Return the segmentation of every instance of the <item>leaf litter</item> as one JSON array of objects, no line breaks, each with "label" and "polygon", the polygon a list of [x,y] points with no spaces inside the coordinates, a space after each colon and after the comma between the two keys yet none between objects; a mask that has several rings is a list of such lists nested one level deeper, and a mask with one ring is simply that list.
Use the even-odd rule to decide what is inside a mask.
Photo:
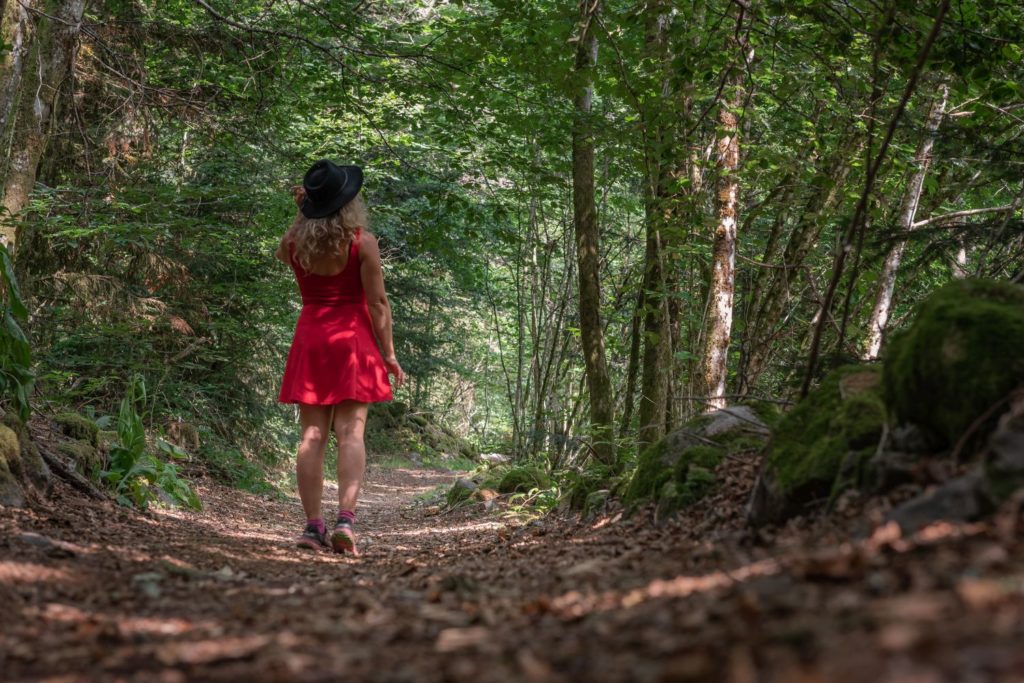
[{"label": "leaf litter", "polygon": [[626,517],[614,503],[590,520],[562,511],[525,524],[501,512],[502,499],[493,497],[444,514],[423,500],[424,494],[454,481],[455,476],[428,470],[371,468],[359,514],[362,557],[304,552],[290,545],[303,520],[297,499],[277,500],[202,483],[203,512],[155,511],[143,514],[80,496],[68,487],[30,511],[0,508],[0,679],[21,681],[186,681],[512,681],[709,681],[735,683],[949,681],[1020,682],[1024,673],[1024,528],[1021,522],[1022,499],[1012,499],[986,524],[933,524],[910,538],[881,522],[891,500],[846,498],[829,514],[806,516],[774,530],[750,531],[743,521],[753,468],[736,468],[719,492],[674,518],[659,518],[654,508]]}]

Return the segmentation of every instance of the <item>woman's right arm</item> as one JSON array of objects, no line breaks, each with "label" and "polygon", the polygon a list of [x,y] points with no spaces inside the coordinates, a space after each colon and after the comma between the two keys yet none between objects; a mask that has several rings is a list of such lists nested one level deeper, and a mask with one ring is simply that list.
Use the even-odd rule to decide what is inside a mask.
[{"label": "woman's right arm", "polygon": [[364,230],[360,235],[358,249],[360,257],[360,274],[375,335],[389,373],[395,376],[396,386],[400,388],[406,377],[396,358],[392,334],[392,315],[389,301],[385,292],[381,259],[378,242],[375,237]]}]

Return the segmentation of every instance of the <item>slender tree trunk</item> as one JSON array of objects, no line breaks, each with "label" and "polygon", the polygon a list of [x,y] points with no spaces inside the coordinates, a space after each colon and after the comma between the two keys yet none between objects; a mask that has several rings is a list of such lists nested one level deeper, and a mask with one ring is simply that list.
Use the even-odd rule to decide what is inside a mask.
[{"label": "slender tree trunk", "polygon": [[6,125],[12,130],[9,159],[3,178],[3,213],[0,217],[0,240],[13,249],[16,243],[18,216],[25,207],[35,182],[39,162],[47,142],[50,119],[55,106],[61,83],[71,70],[77,49],[77,43],[85,0],[60,0],[42,3],[41,14],[31,18],[38,24],[21,80],[14,120]]},{"label": "slender tree trunk", "polygon": [[641,324],[644,305],[644,292],[642,288],[637,296],[637,303],[632,316],[630,331],[630,349],[626,375],[626,385],[619,431],[620,437],[624,437],[629,431],[633,415],[641,344]]},{"label": "slender tree trunk", "polygon": [[576,112],[572,133],[573,196],[579,283],[579,303],[581,338],[584,353],[585,369],[590,398],[590,420],[595,441],[594,451],[599,460],[609,465],[615,464],[615,453],[613,439],[614,410],[613,397],[606,359],[600,312],[600,280],[599,230],[596,210],[594,184],[594,146],[591,116],[593,93],[593,72],[597,57],[597,16],[600,10],[600,0],[582,0],[580,4],[580,21],[574,72],[580,82],[574,102]]},{"label": "slender tree trunk", "polygon": [[669,357],[669,335],[661,252],[660,221],[655,208],[649,208],[646,223],[644,290],[645,294],[643,321],[643,346],[641,382],[641,393],[638,409],[639,423],[637,441],[641,450],[664,436],[664,412],[667,398]]},{"label": "slender tree trunk", "polygon": [[0,41],[10,48],[0,59],[0,146],[5,156],[9,149],[11,134],[9,127],[13,120],[25,66],[33,40],[35,25],[28,11],[35,6],[35,0],[12,1],[4,4],[0,19]]},{"label": "slender tree trunk", "polygon": [[[745,66],[750,60],[744,45],[734,37],[730,37],[729,45],[738,58],[730,78],[727,95],[719,105],[717,150],[718,176],[715,199],[717,218],[712,250],[712,271],[710,279],[708,316],[701,366],[701,387],[708,397],[705,410],[710,411],[726,407],[726,387],[735,291],[735,261],[737,230],[739,185],[737,173],[740,155],[738,111],[743,107],[744,95],[743,83]],[[743,22],[741,11],[737,26]]]},{"label": "slender tree trunk", "polygon": [[[925,135],[918,148],[915,158],[916,166],[909,178],[899,212],[899,231],[904,235],[912,232],[920,199],[930,163],[935,139],[945,112],[948,96],[948,86],[943,84],[937,97],[933,102],[928,116]],[[875,304],[868,323],[868,334],[863,356],[867,359],[878,358],[889,317],[896,278],[906,245],[906,240],[900,240],[888,253],[882,267]]]},{"label": "slender tree trunk", "polygon": [[671,211],[669,196],[671,180],[670,171],[673,158],[673,117],[668,99],[669,91],[668,70],[670,61],[666,36],[670,10],[663,0],[655,0],[647,5],[648,20],[646,31],[645,54],[656,66],[654,86],[658,95],[639,104],[644,127],[645,177],[645,245],[642,318],[643,336],[637,442],[641,450],[661,438],[665,432],[665,415],[668,398],[668,377],[671,371],[670,341],[671,337],[663,247],[664,229],[668,224]]}]

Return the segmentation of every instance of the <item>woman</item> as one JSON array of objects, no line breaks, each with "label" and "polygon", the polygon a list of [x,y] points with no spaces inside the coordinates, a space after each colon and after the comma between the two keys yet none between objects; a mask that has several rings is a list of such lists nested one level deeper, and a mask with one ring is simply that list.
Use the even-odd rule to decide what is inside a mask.
[{"label": "woman", "polygon": [[[367,230],[366,208],[358,194],[364,177],[358,166],[340,166],[323,159],[308,169],[301,188],[294,188],[294,198],[300,209],[294,222],[281,241],[275,256],[293,268],[303,303],[283,377],[279,402],[299,404],[301,435],[296,468],[299,493],[307,519],[306,529],[297,540],[298,547],[314,550],[328,548],[358,555],[354,527],[356,504],[365,469],[364,427],[369,403],[392,400],[389,375],[394,375],[396,388],[404,383],[404,375],[393,350],[391,309],[385,292],[378,241]],[[329,538],[321,511],[324,454],[330,428],[334,429],[338,445],[337,468],[340,510]]]}]

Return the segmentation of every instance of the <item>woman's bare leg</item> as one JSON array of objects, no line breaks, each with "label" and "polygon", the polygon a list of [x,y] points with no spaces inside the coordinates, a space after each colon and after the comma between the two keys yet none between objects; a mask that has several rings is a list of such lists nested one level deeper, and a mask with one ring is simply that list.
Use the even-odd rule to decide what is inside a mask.
[{"label": "woman's bare leg", "polygon": [[299,404],[300,414],[301,434],[296,466],[297,483],[300,497],[307,519],[318,519],[322,517],[321,508],[323,485],[323,473],[324,453],[329,433],[331,406]]},{"label": "woman's bare leg", "polygon": [[368,404],[354,401],[346,401],[335,406],[333,426],[338,442],[337,473],[339,496],[339,510],[355,511],[359,493],[365,470],[366,457],[364,441],[364,432],[367,414]]}]

